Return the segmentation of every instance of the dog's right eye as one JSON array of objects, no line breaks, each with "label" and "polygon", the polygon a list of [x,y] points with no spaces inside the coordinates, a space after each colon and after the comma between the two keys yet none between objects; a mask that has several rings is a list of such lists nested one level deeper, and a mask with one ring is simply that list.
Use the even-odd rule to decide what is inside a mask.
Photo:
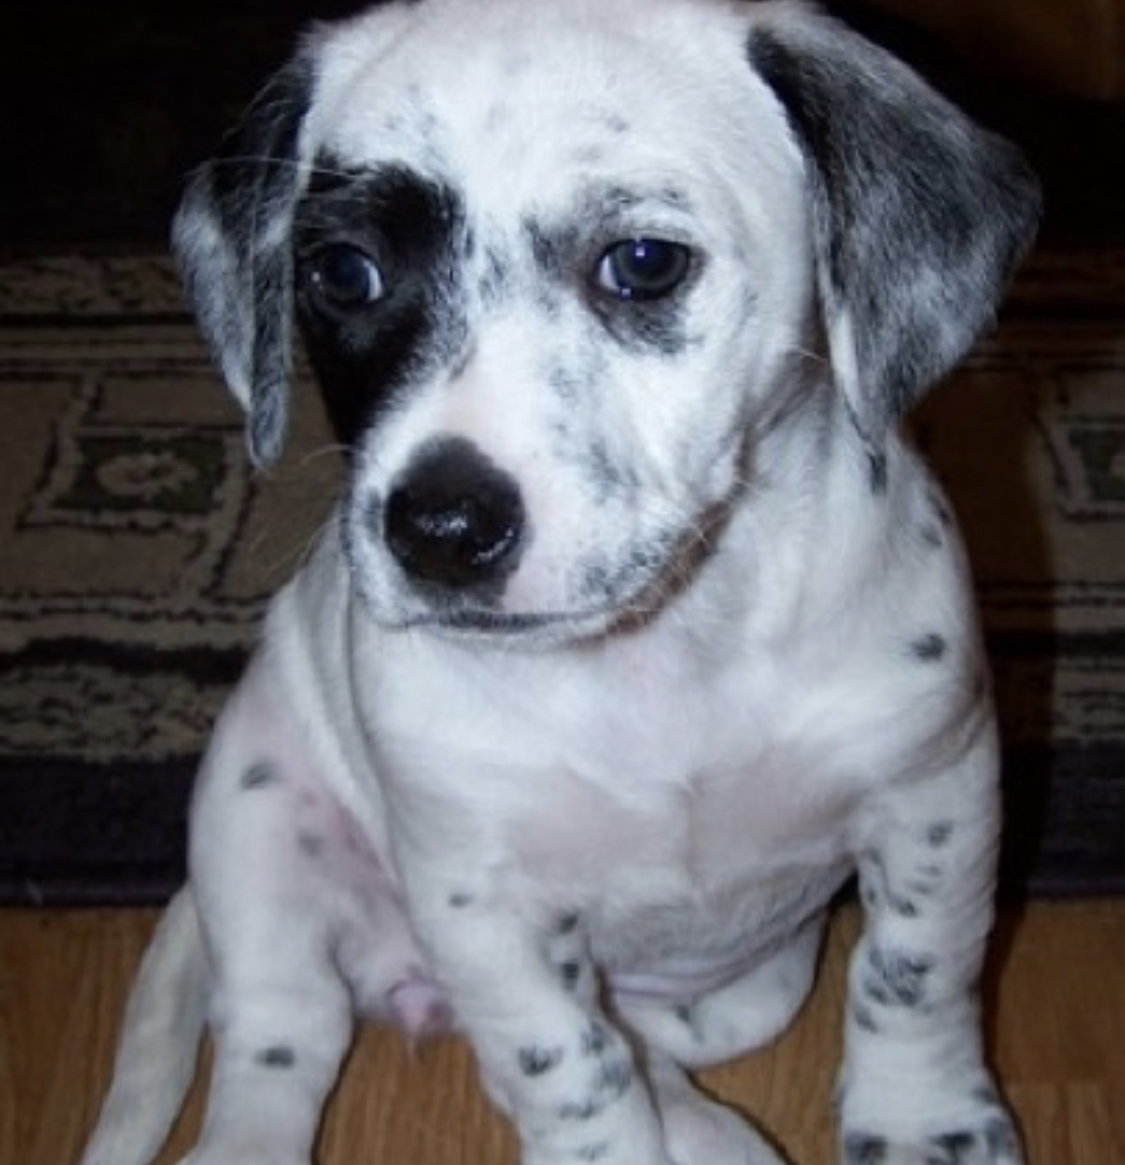
[{"label": "dog's right eye", "polygon": [[314,298],[323,308],[336,313],[348,313],[363,309],[382,297],[384,289],[381,273],[375,260],[365,252],[349,244],[334,244],[323,248],[312,259],[309,274],[309,281]]}]

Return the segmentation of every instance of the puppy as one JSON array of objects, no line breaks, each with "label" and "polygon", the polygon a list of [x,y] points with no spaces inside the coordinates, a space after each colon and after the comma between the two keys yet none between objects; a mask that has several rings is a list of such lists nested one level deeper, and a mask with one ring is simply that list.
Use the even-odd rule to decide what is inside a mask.
[{"label": "puppy", "polygon": [[157,1150],[180,1103],[205,1021],[218,1049],[204,1130],[190,1165],[305,1164],[358,1012],[423,1033],[451,1023],[471,1041],[490,1094],[515,1124],[525,1165],[776,1165],[780,1156],[739,1117],[695,1092],[686,1072],[760,1046],[787,1026],[812,983],[827,905],[857,870],[866,923],[851,964],[839,1106],[841,1160],[849,1165],[1014,1165],[1018,1140],[983,1062],[976,987],[991,916],[998,821],[995,723],[961,547],[943,495],[898,432],[903,412],[964,353],[989,318],[1038,218],[1038,189],[1015,150],[968,122],[902,65],[815,10],[781,0],[401,0],[311,34],[190,186],[176,222],[175,245],[200,325],[248,419],[249,456],[266,465],[283,447],[295,318],[347,457],[346,490],[314,553],[271,607],[262,643],[213,733],[191,811],[190,882],[171,905],[134,988],[114,1085],[84,1165],[140,1165]]}]

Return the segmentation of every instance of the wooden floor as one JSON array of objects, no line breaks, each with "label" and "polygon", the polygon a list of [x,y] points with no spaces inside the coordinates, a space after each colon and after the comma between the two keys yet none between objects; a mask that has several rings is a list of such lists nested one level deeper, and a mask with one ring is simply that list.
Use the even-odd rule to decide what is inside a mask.
[{"label": "wooden floor", "polygon": [[[1121,1165],[1125,1160],[1125,901],[1035,906],[1003,917],[986,986],[989,1045],[1004,1087],[1023,1123],[1030,1165]],[[103,1093],[127,983],[152,925],[152,915],[141,912],[0,912],[0,1165],[67,1165],[74,1161]],[[320,1165],[469,1165],[515,1165],[514,1144],[502,1122],[490,1113],[478,1090],[469,1055],[452,1039],[411,1051],[391,1032],[368,1029],[361,1036],[325,1122]],[[831,1160],[830,1092],[838,1053],[843,959],[857,929],[857,915],[848,908],[833,928],[818,988],[798,1023],[774,1049],[704,1077],[713,1091],[755,1115],[799,1165],[827,1165]],[[199,1108],[198,1087],[187,1116],[161,1163],[176,1161],[190,1143]]]}]

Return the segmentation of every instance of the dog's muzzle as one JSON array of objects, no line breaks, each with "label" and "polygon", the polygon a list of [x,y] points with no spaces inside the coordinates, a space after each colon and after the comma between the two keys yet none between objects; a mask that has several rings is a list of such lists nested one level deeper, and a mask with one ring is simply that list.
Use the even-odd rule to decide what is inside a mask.
[{"label": "dog's muzzle", "polygon": [[416,455],[388,493],[381,517],[385,544],[410,581],[452,592],[492,590],[516,569],[526,538],[525,511],[516,481],[496,466],[467,439],[450,436],[431,443]]}]

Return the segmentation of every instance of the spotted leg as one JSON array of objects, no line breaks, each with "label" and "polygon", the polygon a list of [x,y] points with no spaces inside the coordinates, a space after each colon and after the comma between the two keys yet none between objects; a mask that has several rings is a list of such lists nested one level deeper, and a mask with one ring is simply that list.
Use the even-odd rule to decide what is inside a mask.
[{"label": "spotted leg", "polygon": [[1016,1134],[984,1064],[976,989],[992,914],[995,855],[998,827],[995,745],[990,727],[985,727],[954,768],[886,795],[873,808],[859,862],[866,927],[851,960],[841,1103],[842,1160],[849,1165],[1017,1165],[1021,1158]]},{"label": "spotted leg", "polygon": [[523,1165],[565,1165],[596,1160],[607,1165],[671,1165],[650,1091],[628,1041],[598,1006],[595,977],[581,938],[581,920],[574,914],[532,919],[537,912],[513,898],[501,877],[479,877],[468,887],[452,879],[457,871],[485,869],[486,864],[466,854],[430,856],[400,853],[412,916],[430,960],[476,1053],[485,1085],[496,1104],[512,1118],[521,1144]]}]

